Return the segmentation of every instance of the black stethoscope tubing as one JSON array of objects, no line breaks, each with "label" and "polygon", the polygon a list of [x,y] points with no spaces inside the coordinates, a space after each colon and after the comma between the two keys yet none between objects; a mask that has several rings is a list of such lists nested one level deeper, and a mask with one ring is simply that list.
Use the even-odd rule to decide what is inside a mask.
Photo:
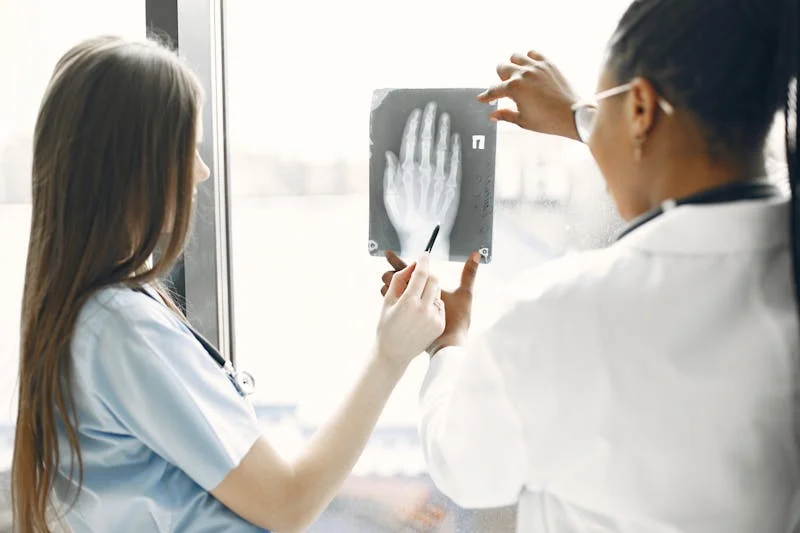
[{"label": "black stethoscope tubing", "polygon": [[[185,323],[188,329],[208,354],[220,367],[228,376],[233,383],[240,395],[244,396],[252,394],[255,386],[255,380],[251,374],[245,371],[235,369],[230,361],[223,356],[214,345],[202,336],[194,327],[187,323]],[[155,297],[142,287],[137,287],[132,289],[149,297],[162,305]]]},{"label": "black stethoscope tubing", "polygon": [[706,205],[727,203],[741,201],[777,198],[781,196],[781,191],[777,186],[766,179],[761,179],[736,181],[722,186],[711,189],[677,200],[667,200],[659,206],[635,219],[631,222],[617,235],[615,240],[619,240],[658,217],[669,210],[682,205]]}]

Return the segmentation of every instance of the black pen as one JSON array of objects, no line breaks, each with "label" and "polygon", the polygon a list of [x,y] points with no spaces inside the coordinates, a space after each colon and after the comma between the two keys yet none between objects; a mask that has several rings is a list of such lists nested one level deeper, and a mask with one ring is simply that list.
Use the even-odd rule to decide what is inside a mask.
[{"label": "black pen", "polygon": [[431,252],[440,229],[440,225],[437,224],[433,231],[431,236],[425,249],[426,254],[427,253]]}]

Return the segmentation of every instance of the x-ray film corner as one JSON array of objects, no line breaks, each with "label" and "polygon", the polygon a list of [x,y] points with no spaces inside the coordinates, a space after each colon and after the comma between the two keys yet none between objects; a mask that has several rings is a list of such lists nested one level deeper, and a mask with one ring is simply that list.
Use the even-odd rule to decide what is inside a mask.
[{"label": "x-ray film corner", "polygon": [[371,107],[371,111],[375,111],[382,104],[384,100],[392,91],[392,89],[384,88],[374,90],[372,97]]}]

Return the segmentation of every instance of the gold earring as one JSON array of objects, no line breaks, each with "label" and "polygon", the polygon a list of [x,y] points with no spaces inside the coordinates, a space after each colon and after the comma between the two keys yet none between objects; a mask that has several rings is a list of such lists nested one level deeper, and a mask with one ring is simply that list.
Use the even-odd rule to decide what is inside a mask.
[{"label": "gold earring", "polygon": [[643,150],[643,146],[646,140],[645,136],[637,136],[635,139],[636,145],[634,149],[634,159],[637,163],[641,161],[642,157]]}]

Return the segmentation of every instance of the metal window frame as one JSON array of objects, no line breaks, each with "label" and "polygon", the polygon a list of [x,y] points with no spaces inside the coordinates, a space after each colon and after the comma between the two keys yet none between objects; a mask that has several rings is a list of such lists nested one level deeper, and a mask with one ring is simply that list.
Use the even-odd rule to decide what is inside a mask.
[{"label": "metal window frame", "polygon": [[211,170],[211,178],[198,187],[193,229],[181,262],[175,268],[167,281],[178,297],[191,323],[227,357],[233,361],[235,355],[233,330],[231,228],[230,217],[229,152],[227,138],[224,41],[223,36],[223,2],[219,0],[145,0],[147,31],[168,39],[199,77],[206,95],[202,115],[204,138],[198,149]]}]

